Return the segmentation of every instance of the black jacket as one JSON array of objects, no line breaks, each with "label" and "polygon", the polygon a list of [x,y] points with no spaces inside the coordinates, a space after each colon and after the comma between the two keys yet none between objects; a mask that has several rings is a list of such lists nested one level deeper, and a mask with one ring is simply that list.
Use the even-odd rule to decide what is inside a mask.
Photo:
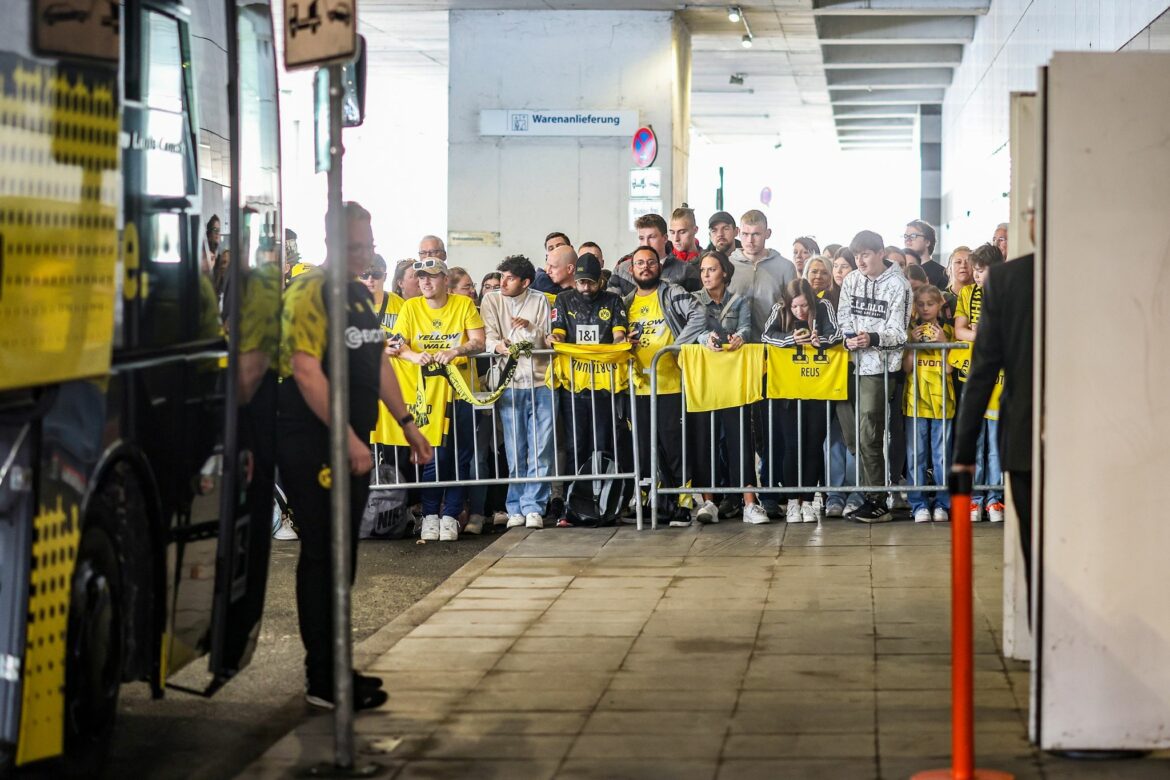
[{"label": "black jacket", "polygon": [[954,462],[966,465],[975,464],[977,442],[985,411],[1000,370],[1004,370],[1004,386],[1001,398],[998,441],[1001,466],[1005,472],[1032,471],[1034,292],[1034,255],[1028,255],[992,268],[985,288],[977,337],[975,341],[970,372],[962,395],[957,422]]},{"label": "black jacket", "polygon": [[949,279],[946,270],[941,264],[933,260],[921,264],[922,269],[926,273],[929,283],[944,291],[949,284]]}]

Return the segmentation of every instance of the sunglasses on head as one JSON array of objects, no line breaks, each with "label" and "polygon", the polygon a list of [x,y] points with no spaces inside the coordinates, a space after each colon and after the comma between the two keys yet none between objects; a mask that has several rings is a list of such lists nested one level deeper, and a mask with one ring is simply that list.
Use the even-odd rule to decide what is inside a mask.
[{"label": "sunglasses on head", "polygon": [[378,272],[366,271],[359,275],[360,280],[370,280],[368,279],[380,280],[384,279],[386,275],[384,272]]},{"label": "sunglasses on head", "polygon": [[427,258],[413,262],[413,270],[418,271],[424,271],[438,267],[442,261],[434,258]]}]

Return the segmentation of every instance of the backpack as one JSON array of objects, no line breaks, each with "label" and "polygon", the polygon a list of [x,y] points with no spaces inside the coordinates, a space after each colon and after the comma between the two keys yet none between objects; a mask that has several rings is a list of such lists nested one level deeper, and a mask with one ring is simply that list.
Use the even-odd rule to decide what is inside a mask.
[{"label": "backpack", "polygon": [[[565,498],[566,516],[574,526],[599,527],[613,525],[633,494],[632,480],[610,478],[586,481],[574,481],[569,485]],[[605,451],[594,451],[589,461],[581,465],[578,475],[596,474],[600,476],[618,473],[618,465],[610,453]]]},{"label": "backpack", "polygon": [[[403,489],[390,490],[383,487],[371,490],[362,517],[359,535],[360,539],[396,540],[406,538],[413,535],[415,531],[415,517],[406,503],[407,490]],[[380,484],[402,484],[402,478],[393,464],[382,464],[377,467],[377,477]]]}]

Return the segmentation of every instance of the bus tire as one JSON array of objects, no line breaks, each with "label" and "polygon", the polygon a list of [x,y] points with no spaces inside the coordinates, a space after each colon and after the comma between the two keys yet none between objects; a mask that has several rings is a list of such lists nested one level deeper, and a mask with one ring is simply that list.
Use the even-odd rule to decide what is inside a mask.
[{"label": "bus tire", "polygon": [[103,516],[92,518],[83,531],[73,574],[67,634],[65,689],[64,768],[68,776],[90,775],[103,763],[108,752],[116,716],[123,661],[123,633],[121,609],[121,572],[113,534],[105,526]]}]

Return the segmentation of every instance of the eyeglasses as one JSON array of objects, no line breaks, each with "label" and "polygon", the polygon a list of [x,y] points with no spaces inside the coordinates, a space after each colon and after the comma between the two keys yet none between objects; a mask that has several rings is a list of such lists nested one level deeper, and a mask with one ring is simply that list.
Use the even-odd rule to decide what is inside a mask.
[{"label": "eyeglasses", "polygon": [[442,262],[441,260],[433,258],[428,258],[413,262],[412,268],[417,272],[437,268]]},{"label": "eyeglasses", "polygon": [[1005,244],[1009,241],[1006,236],[1002,237],[993,237],[991,241],[994,244]]},{"label": "eyeglasses", "polygon": [[359,279],[363,280],[383,280],[387,275],[383,272],[373,272],[367,271],[359,275]]},{"label": "eyeglasses", "polygon": [[645,268],[659,265],[659,259],[641,259],[639,260],[631,260],[632,267],[639,268]]},{"label": "eyeglasses", "polygon": [[[420,249],[418,253],[420,258],[442,258],[446,255],[445,250],[441,249],[432,249],[424,250]],[[416,269],[418,264],[416,262]]]},{"label": "eyeglasses", "polygon": [[925,235],[920,233],[908,233],[903,235],[904,241],[910,241],[922,238],[925,238]]}]

